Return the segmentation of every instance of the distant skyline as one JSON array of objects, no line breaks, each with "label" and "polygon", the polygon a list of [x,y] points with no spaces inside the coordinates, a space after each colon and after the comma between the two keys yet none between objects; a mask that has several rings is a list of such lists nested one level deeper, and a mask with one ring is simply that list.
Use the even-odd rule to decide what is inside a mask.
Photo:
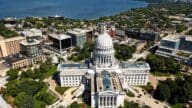
[{"label": "distant skyline", "polygon": [[146,2],[130,0],[78,0],[80,1],[74,0],[34,0],[30,1],[26,0],[1,0],[0,3],[0,18],[13,17],[18,17],[18,18],[30,16],[52,16],[56,15],[63,16],[68,18],[81,19],[87,19],[98,18],[102,16],[108,16],[116,14],[121,12],[126,11],[132,8],[136,8],[148,6]]}]

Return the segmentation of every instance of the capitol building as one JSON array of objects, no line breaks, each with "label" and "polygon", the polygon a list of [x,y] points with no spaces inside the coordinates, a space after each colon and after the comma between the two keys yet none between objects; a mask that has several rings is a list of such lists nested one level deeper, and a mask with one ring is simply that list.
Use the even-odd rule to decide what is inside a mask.
[{"label": "capitol building", "polygon": [[104,33],[100,34],[97,39],[95,44],[95,48],[89,61],[89,63],[69,64],[62,63],[58,65],[59,76],[60,78],[60,83],[62,87],[80,87],[84,88],[83,91],[89,91],[90,93],[91,107],[102,108],[117,108],[121,106],[123,107],[124,105],[124,98],[126,94],[127,91],[135,92],[134,91],[131,86],[138,86],[147,85],[149,79],[148,79],[150,68],[148,64],[144,62],[138,61],[140,62],[130,62],[120,61],[116,60],[114,56],[115,52],[112,39],[108,34],[104,32]]}]

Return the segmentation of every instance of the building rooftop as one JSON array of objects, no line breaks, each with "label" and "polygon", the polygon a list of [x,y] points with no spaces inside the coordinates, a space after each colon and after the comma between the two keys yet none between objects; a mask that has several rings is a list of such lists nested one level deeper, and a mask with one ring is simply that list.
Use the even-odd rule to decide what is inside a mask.
[{"label": "building rooftop", "polygon": [[12,63],[22,60],[26,59],[26,57],[21,55],[22,54],[14,54],[16,55],[9,56],[4,59],[9,63]]},{"label": "building rooftop", "polygon": [[58,71],[62,72],[59,74],[61,75],[85,75],[85,74],[88,70],[88,69],[86,64],[59,64],[58,67]]},{"label": "building rooftop", "polygon": [[77,35],[77,36],[81,34],[86,33],[86,30],[81,29],[77,28],[67,31],[67,33]]},{"label": "building rooftop", "polygon": [[186,41],[192,41],[192,36],[187,36],[185,37]]},{"label": "building rooftop", "polygon": [[159,33],[151,29],[141,29],[140,32],[143,33],[153,33],[151,34]]},{"label": "building rooftop", "polygon": [[6,39],[0,36],[0,40],[5,40],[5,42],[8,42],[20,40],[25,40],[25,37],[19,36],[15,37],[7,38]]},{"label": "building rooftop", "polygon": [[174,41],[174,42],[179,40],[182,36],[183,35],[175,34],[169,34],[169,35],[161,39],[163,40]]},{"label": "building rooftop", "polygon": [[60,68],[65,69],[87,69],[87,65],[85,64],[60,64]]},{"label": "building rooftop", "polygon": [[112,73],[108,73],[107,71],[104,71],[100,73],[96,79],[96,82],[97,92],[107,91],[110,90],[115,92],[119,91],[123,91],[122,85],[119,78],[118,78],[116,74]]},{"label": "building rooftop", "polygon": [[27,39],[29,40],[24,40],[20,43],[25,46],[37,45],[41,43],[41,41],[34,39]]},{"label": "building rooftop", "polygon": [[29,37],[34,36],[42,36],[42,31],[40,29],[32,28],[30,29],[26,29],[23,31],[19,32],[21,35],[26,36],[31,36]]},{"label": "building rooftop", "polygon": [[140,62],[122,62],[118,65],[120,65],[120,68],[124,68],[133,69],[137,68],[138,69],[150,69],[150,68],[148,63],[139,61]]},{"label": "building rooftop", "polygon": [[72,37],[71,36],[66,34],[49,34],[49,36],[51,36],[53,38],[60,40],[68,39]]}]

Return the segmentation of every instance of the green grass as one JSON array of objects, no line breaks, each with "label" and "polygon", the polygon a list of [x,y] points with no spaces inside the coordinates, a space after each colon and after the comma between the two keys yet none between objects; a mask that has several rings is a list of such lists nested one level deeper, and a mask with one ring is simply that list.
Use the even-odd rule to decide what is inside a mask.
[{"label": "green grass", "polygon": [[56,65],[52,65],[49,71],[44,74],[43,76],[44,80],[45,78],[49,78],[51,76],[56,72],[57,68],[57,66]]},{"label": "green grass", "polygon": [[175,76],[183,76],[185,74],[181,72],[179,72],[176,74],[167,73],[159,72],[152,72],[150,73],[156,76],[161,76],[159,77],[163,76],[168,77],[172,75]]},{"label": "green grass", "polygon": [[135,95],[133,93],[129,92],[125,94],[130,97],[135,97]]},{"label": "green grass", "polygon": [[69,106],[66,108],[91,108],[91,106],[84,103],[79,104],[76,102],[73,103]]},{"label": "green grass", "polygon": [[139,107],[138,103],[131,102],[125,101],[124,102],[124,107],[121,108],[139,108]]},{"label": "green grass", "polygon": [[149,93],[153,92],[154,90],[153,86],[149,83],[148,82],[146,86],[140,86]]},{"label": "green grass", "polygon": [[152,72],[153,75],[158,76],[170,76],[172,74],[168,73],[156,72]]},{"label": "green grass", "polygon": [[170,107],[175,108],[184,108],[184,104],[178,103],[176,104]]},{"label": "green grass", "polygon": [[65,91],[69,89],[69,87],[63,87],[57,86],[55,89],[58,93],[62,95]]}]

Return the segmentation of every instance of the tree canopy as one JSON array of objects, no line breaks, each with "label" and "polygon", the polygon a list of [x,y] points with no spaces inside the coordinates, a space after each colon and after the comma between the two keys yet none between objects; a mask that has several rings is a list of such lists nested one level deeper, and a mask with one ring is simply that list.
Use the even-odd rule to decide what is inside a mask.
[{"label": "tree canopy", "polygon": [[167,101],[172,104],[187,103],[187,102],[192,100],[192,76],[185,76],[183,77],[179,77],[175,79],[175,81],[170,79],[164,80],[166,81],[161,81],[158,85],[156,90],[154,92],[154,98],[161,100]]},{"label": "tree canopy", "polygon": [[153,54],[149,54],[151,55],[148,55],[146,60],[149,64],[151,68],[151,72],[157,72],[168,73],[175,74],[179,73],[181,68],[181,64],[180,64],[174,60],[172,59],[165,58],[159,57]]},{"label": "tree canopy", "polygon": [[115,57],[120,60],[127,60],[131,58],[133,53],[135,52],[135,48],[134,47],[122,44],[114,44],[115,52]]},{"label": "tree canopy", "polygon": [[6,73],[7,77],[8,75],[10,80],[14,80],[14,79],[18,78],[18,71],[15,69],[11,69],[7,71]]}]

